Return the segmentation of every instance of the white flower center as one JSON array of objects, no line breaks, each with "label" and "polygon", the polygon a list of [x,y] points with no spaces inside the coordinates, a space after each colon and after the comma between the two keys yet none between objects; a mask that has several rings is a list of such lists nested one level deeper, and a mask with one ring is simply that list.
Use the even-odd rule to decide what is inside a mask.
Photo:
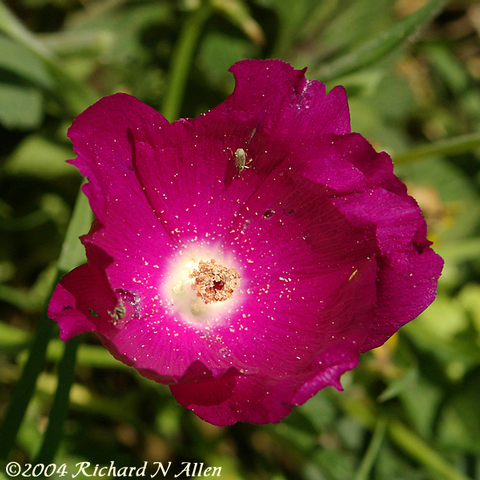
[{"label": "white flower center", "polygon": [[203,322],[223,318],[232,306],[236,291],[240,283],[240,275],[236,269],[224,265],[224,260],[217,260],[204,252],[192,254],[181,253],[173,264],[170,277],[164,284],[164,291],[175,313],[187,321],[199,321]]}]

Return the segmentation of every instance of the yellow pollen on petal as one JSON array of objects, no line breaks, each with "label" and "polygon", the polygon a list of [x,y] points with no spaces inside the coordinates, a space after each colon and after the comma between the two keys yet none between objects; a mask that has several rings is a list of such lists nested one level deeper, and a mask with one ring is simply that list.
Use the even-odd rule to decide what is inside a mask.
[{"label": "yellow pollen on petal", "polygon": [[214,303],[227,300],[232,296],[239,284],[240,274],[233,268],[228,268],[216,262],[214,258],[208,261],[200,260],[198,267],[189,274],[189,278],[194,279],[194,287],[197,293],[196,294],[205,304]]}]

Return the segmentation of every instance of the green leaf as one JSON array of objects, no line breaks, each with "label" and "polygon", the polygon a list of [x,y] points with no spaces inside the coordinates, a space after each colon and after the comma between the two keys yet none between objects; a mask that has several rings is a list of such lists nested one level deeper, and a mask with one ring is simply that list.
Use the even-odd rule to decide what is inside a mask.
[{"label": "green leaf", "polygon": [[443,243],[466,239],[476,231],[480,223],[480,196],[476,187],[472,181],[472,177],[456,165],[448,160],[437,157],[407,164],[396,165],[395,171],[401,178],[406,179],[415,186],[433,187],[440,197],[440,218],[436,220],[436,226],[430,225],[432,234],[434,229],[435,240],[441,248]]},{"label": "green leaf", "polygon": [[93,215],[87,198],[80,189],[78,194],[75,206],[65,238],[60,256],[58,262],[58,266],[59,274],[62,275],[76,267],[85,261],[85,250],[78,237],[84,234],[89,230],[93,219]]},{"label": "green leaf", "polygon": [[440,386],[436,385],[419,375],[410,385],[409,388],[403,390],[399,395],[403,405],[410,418],[411,423],[415,426],[415,430],[425,438],[431,438],[434,425],[440,404],[444,397],[444,391]]},{"label": "green leaf", "polygon": [[[115,369],[126,370],[131,372],[135,372],[132,367],[128,366],[122,362],[118,361],[105,347],[98,345],[80,344],[77,354],[77,364],[85,367],[103,369]],[[59,339],[54,339],[49,344],[47,352],[47,358],[48,360],[57,362],[62,358],[63,350],[65,343]]]},{"label": "green leaf", "polygon": [[0,349],[2,352],[9,351],[14,351],[20,348],[24,348],[30,339],[30,336],[28,332],[12,326],[4,322],[0,322]]},{"label": "green leaf", "polygon": [[26,48],[7,38],[0,36],[0,122],[7,128],[32,129],[40,125],[43,117],[43,99],[39,88],[50,88],[52,84],[52,79],[40,61]]},{"label": "green leaf", "polygon": [[73,174],[78,175],[77,169],[65,161],[74,157],[72,149],[65,146],[54,143],[38,134],[34,134],[25,138],[10,156],[4,167],[5,172],[12,175],[31,175],[45,179],[52,179],[67,174]]},{"label": "green leaf", "polygon": [[480,364],[480,352],[475,338],[470,334],[467,314],[458,299],[439,294],[434,302],[414,321],[406,325],[402,329],[419,347],[432,353],[446,365],[456,366],[460,363],[466,367]]},{"label": "green leaf", "polygon": [[384,402],[396,397],[403,392],[411,390],[412,387],[416,382],[418,378],[418,370],[415,368],[410,368],[400,377],[393,380],[387,387],[378,397],[378,401]]},{"label": "green leaf", "polygon": [[364,42],[376,37],[391,27],[394,20],[394,1],[390,0],[377,0],[373,2],[370,0],[342,0],[337,3],[337,8],[333,17],[324,27],[324,30],[318,40],[322,43],[321,48],[326,48],[331,52],[343,52],[350,51]]},{"label": "green leaf", "polygon": [[456,335],[460,334],[466,330],[468,326],[468,320],[465,311],[458,300],[443,294],[439,294],[436,299],[415,321],[414,328],[418,327],[422,327],[429,330],[437,339],[441,339],[447,341]]},{"label": "green leaf", "polygon": [[405,133],[399,126],[407,121],[413,104],[413,100],[410,88],[405,80],[400,77],[388,72],[383,68],[373,68],[361,71],[342,79],[342,85],[346,88],[349,99],[352,131],[359,132],[371,141],[397,149],[404,149],[407,141]]},{"label": "green leaf", "polygon": [[[299,0],[257,0],[256,2],[264,7],[270,8],[275,11],[278,17],[279,23],[276,33],[276,43],[271,57],[278,58],[284,57],[287,51],[299,36],[299,32],[318,6],[319,1],[315,0],[297,1]],[[337,0],[331,1],[324,3],[337,3]]]},{"label": "green leaf", "polygon": [[43,66],[49,73],[54,83],[51,84],[47,82],[43,86],[52,95],[60,100],[68,108],[70,113],[78,114],[98,99],[98,95],[86,84],[79,82],[69,74],[61,64],[58,58],[29,31],[25,27],[9,9],[0,0],[0,31],[29,51]]},{"label": "green leaf", "polygon": [[420,47],[421,54],[425,55],[432,67],[437,70],[451,91],[457,95],[461,93],[467,89],[470,79],[468,72],[456,56],[454,52],[450,49],[448,45],[439,43],[426,43]]},{"label": "green leaf", "polygon": [[462,290],[459,295],[459,300],[463,306],[469,314],[478,335],[477,339],[480,339],[480,285],[476,284],[467,284]]},{"label": "green leaf", "polygon": [[476,442],[476,452],[480,454],[480,422],[479,409],[480,387],[480,368],[465,377],[462,387],[459,392],[454,401],[455,406],[460,416],[463,420],[470,434],[471,439]]},{"label": "green leaf", "polygon": [[20,309],[29,312],[35,312],[40,311],[45,302],[52,284],[56,276],[56,269],[52,267],[47,267],[39,276],[33,287],[31,289],[27,290],[7,285],[0,284],[0,300],[16,306]]},{"label": "green leaf", "polygon": [[22,45],[5,37],[0,35],[0,72],[4,71],[12,73],[27,82],[29,85],[41,87],[46,89],[52,88],[54,83],[50,74],[41,61],[35,55]]},{"label": "green leaf", "polygon": [[9,129],[33,129],[39,126],[43,119],[43,101],[41,93],[37,89],[18,83],[5,82],[5,76],[0,69],[0,123]]},{"label": "green leaf", "polygon": [[212,86],[216,88],[223,89],[225,85],[233,85],[233,79],[231,74],[228,70],[231,65],[244,58],[253,57],[254,48],[251,42],[243,39],[227,35],[221,32],[212,31],[206,33],[201,43],[195,63]]},{"label": "green leaf", "polygon": [[265,41],[263,30],[251,15],[251,13],[245,2],[241,0],[210,0],[213,7],[227,17],[230,21],[244,32],[251,40],[261,46]]},{"label": "green leaf", "polygon": [[449,448],[460,450],[466,449],[477,455],[480,454],[480,422],[479,409],[480,387],[480,368],[478,368],[466,375],[461,385],[450,391],[450,398],[445,407],[444,415],[440,424],[440,435],[443,443]]},{"label": "green leaf", "polygon": [[[84,51],[87,41],[96,41],[100,44],[97,50],[101,49],[99,53],[101,61],[107,63],[125,64],[131,68],[132,61],[136,61],[146,54],[142,33],[149,27],[171,28],[175,20],[171,6],[166,2],[105,2],[101,8],[93,4],[86,4],[85,8],[72,13],[71,20],[64,30],[47,37],[46,43],[54,51],[64,55],[74,55]],[[91,48],[94,52],[96,48]]]},{"label": "green leaf", "polygon": [[380,61],[400,48],[423,26],[429,22],[433,17],[447,2],[447,0],[431,0],[427,4],[410,15],[404,18],[391,28],[372,40],[366,42],[356,50],[345,55],[327,64],[323,65],[314,72],[313,76],[325,82],[347,75],[372,65]]},{"label": "green leaf", "polygon": [[462,262],[474,260],[478,259],[480,256],[480,238],[472,238],[470,239],[462,240],[458,241],[444,242],[439,245],[435,249],[440,256],[445,260],[447,267],[447,263]]}]

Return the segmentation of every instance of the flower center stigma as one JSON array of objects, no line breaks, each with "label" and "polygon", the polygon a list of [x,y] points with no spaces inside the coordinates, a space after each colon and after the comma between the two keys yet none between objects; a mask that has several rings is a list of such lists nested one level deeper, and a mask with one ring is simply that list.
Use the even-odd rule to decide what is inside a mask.
[{"label": "flower center stigma", "polygon": [[170,299],[170,304],[177,315],[187,322],[194,321],[208,322],[223,318],[233,306],[232,302],[236,303],[241,299],[235,293],[239,286],[241,277],[236,269],[225,265],[222,256],[215,255],[219,260],[206,255],[206,253],[190,252],[190,254],[181,254],[172,265],[169,280],[164,284],[169,290],[164,292]]},{"label": "flower center stigma", "polygon": [[194,286],[196,290],[196,295],[206,304],[224,301],[231,297],[233,293],[239,284],[240,275],[235,269],[226,267],[217,263],[214,258],[206,262],[202,260],[199,262],[198,269],[194,269],[188,276],[194,280]]}]

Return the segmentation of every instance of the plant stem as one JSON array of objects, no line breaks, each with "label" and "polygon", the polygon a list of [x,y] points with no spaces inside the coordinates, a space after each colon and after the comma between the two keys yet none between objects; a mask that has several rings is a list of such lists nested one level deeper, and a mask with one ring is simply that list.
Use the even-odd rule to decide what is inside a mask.
[{"label": "plant stem", "polygon": [[205,0],[198,9],[190,14],[183,27],[180,33],[180,37],[172,55],[168,86],[161,110],[161,112],[170,122],[178,118],[190,68],[199,37],[203,26],[212,11],[211,5]]},{"label": "plant stem", "polygon": [[[436,478],[446,480],[472,480],[459,472],[452,466],[436,451],[415,432],[411,430],[398,420],[386,417],[388,421],[387,427],[387,431],[391,440],[403,451],[420,464],[424,466],[438,476]],[[334,395],[338,402],[345,412],[355,418],[366,427],[373,430],[377,424],[378,411],[373,403],[367,398],[347,398]]]},{"label": "plant stem", "polygon": [[57,374],[58,380],[57,388],[51,410],[50,410],[48,427],[43,438],[43,443],[34,463],[41,463],[45,465],[52,463],[59,445],[63,436],[63,424],[68,412],[70,389],[74,379],[74,371],[77,348],[80,342],[80,335],[64,343],[64,354],[60,363]]},{"label": "plant stem", "polygon": [[379,418],[376,425],[372,439],[364,456],[362,462],[354,480],[368,480],[370,477],[370,473],[372,469],[381,447],[386,429],[387,425],[387,421],[386,418]]},{"label": "plant stem", "polygon": [[471,151],[475,149],[480,149],[480,132],[474,132],[476,133],[456,137],[443,140],[413,148],[401,153],[392,155],[392,158],[395,164],[403,164],[429,157],[451,155],[458,154]]},{"label": "plant stem", "polygon": [[30,354],[21,376],[14,389],[2,424],[0,428],[0,460],[6,460],[15,442],[16,437],[30,400],[34,392],[37,378],[43,368],[44,364],[46,350],[53,330],[53,322],[49,319],[45,313],[41,318],[37,326],[33,343],[30,350]]},{"label": "plant stem", "polygon": [[437,452],[433,449],[414,432],[409,429],[397,419],[388,424],[388,432],[391,439],[407,453],[421,464],[425,466],[445,480],[471,480],[456,470]]}]

